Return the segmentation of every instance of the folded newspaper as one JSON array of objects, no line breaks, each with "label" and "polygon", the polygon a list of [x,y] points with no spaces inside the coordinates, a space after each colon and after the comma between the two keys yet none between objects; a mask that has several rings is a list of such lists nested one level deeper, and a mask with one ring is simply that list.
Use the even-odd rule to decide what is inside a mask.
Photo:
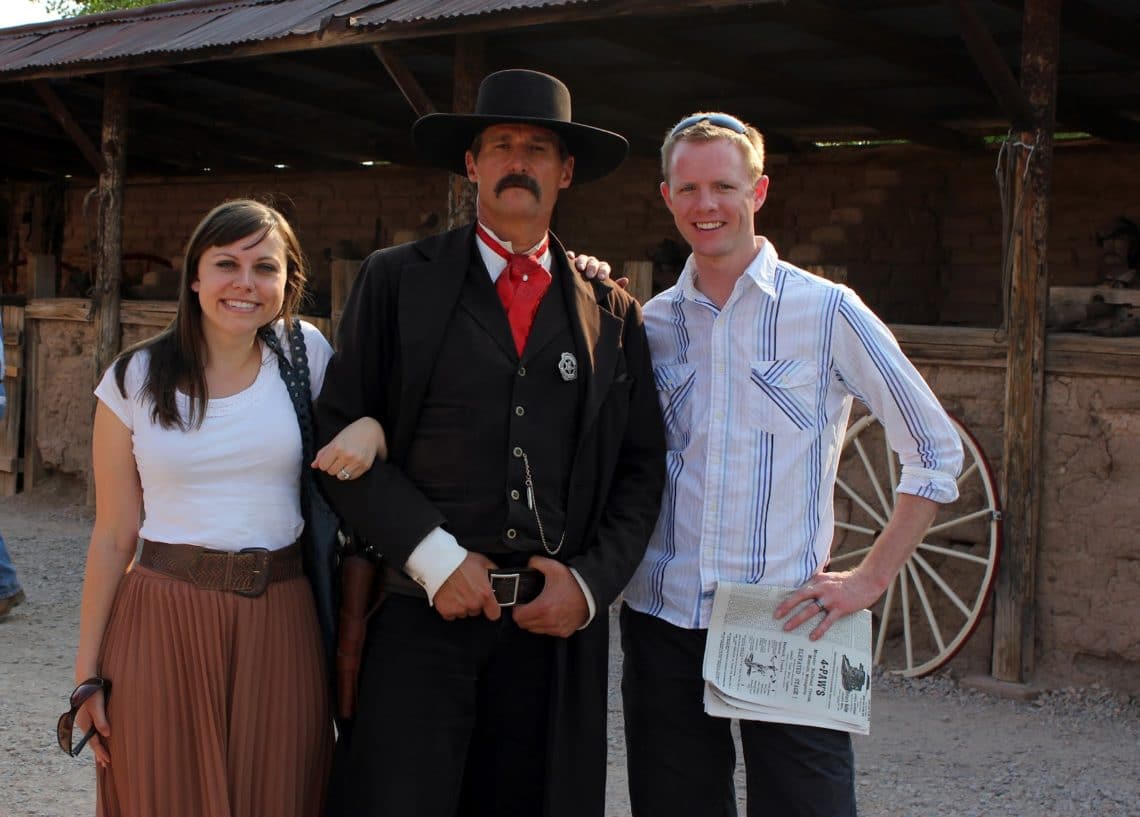
[{"label": "folded newspaper", "polygon": [[809,634],[819,622],[822,612],[791,632],[783,632],[783,620],[775,620],[772,612],[793,588],[721,582],[716,589],[703,666],[705,712],[714,716],[815,726],[863,734],[869,734],[871,671],[871,615],[867,609],[838,620],[819,641],[810,641]]}]

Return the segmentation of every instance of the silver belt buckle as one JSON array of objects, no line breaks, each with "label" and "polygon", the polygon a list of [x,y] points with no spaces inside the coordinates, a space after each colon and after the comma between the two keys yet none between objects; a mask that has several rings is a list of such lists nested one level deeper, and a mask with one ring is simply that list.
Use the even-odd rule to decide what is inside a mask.
[{"label": "silver belt buckle", "polygon": [[[519,572],[515,571],[505,571],[501,572],[492,570],[490,573],[490,580],[493,592],[498,602],[501,607],[507,607],[516,606],[518,595],[521,576]],[[510,601],[504,601],[500,592],[500,587],[503,587],[502,582],[509,582],[513,579],[513,585],[509,588]]]}]

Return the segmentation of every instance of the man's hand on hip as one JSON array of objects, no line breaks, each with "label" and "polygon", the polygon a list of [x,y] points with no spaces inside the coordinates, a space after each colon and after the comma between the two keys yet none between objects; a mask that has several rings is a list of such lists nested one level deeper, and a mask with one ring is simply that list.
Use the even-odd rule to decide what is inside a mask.
[{"label": "man's hand on hip", "polygon": [[532,556],[527,565],[545,574],[545,584],[543,590],[534,601],[516,606],[513,613],[516,624],[528,632],[565,638],[571,635],[586,623],[589,613],[589,606],[580,586],[568,567],[555,560],[539,556]]},{"label": "man's hand on hip", "polygon": [[448,621],[483,614],[490,620],[499,620],[501,613],[500,607],[495,598],[489,581],[488,570],[497,567],[488,557],[480,553],[468,552],[461,563],[448,577],[436,592],[433,603],[439,614]]}]

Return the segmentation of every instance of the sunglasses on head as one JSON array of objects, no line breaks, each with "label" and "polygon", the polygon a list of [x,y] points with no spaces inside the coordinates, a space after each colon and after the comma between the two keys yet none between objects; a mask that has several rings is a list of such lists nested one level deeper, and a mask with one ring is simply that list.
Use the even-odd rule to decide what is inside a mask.
[{"label": "sunglasses on head", "polygon": [[73,745],[75,718],[78,711],[90,697],[98,691],[103,690],[105,703],[109,696],[111,685],[110,681],[100,677],[92,677],[78,684],[69,696],[70,709],[59,717],[57,724],[57,741],[60,749],[72,757],[76,757],[97,731],[93,724],[78,742]]},{"label": "sunglasses on head", "polygon": [[676,124],[670,134],[670,139],[686,129],[701,122],[706,121],[715,126],[728,129],[742,135],[747,134],[747,126],[737,118],[726,114],[716,113],[712,114],[695,114],[685,118]]}]

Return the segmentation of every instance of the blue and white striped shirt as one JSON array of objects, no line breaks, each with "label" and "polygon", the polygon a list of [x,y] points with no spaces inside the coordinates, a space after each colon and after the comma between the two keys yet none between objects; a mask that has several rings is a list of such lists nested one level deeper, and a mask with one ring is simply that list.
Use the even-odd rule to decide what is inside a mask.
[{"label": "blue and white striped shirt", "polygon": [[861,399],[884,424],[903,465],[898,490],[940,502],[956,500],[962,450],[958,434],[925,381],[903,354],[889,330],[851,290],[780,261],[772,245],[763,239],[761,249],[739,280],[722,310],[696,289],[691,255],[676,285],[645,304],[644,315],[667,432],[667,480],[662,509],[645,556],[623,596],[632,608],[686,628],[707,628],[717,581],[799,586],[816,573],[827,560],[833,536],[833,495],[838,462],[853,398]]}]

